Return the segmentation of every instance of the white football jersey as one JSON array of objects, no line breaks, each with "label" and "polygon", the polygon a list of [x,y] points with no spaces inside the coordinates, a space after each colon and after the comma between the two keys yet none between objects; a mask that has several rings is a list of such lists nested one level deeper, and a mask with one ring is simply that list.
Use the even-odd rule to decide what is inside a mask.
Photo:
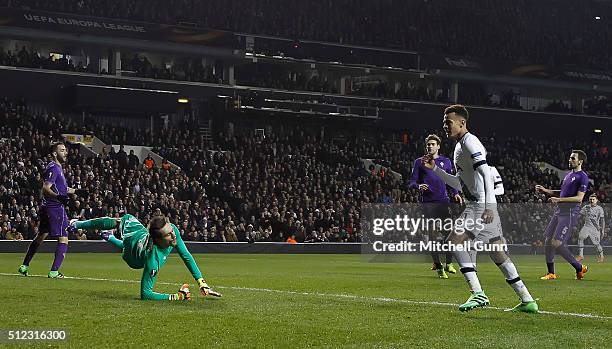
[{"label": "white football jersey", "polygon": [[467,201],[482,203],[496,203],[495,195],[493,190],[490,191],[485,199],[485,178],[476,170],[480,166],[488,166],[486,159],[486,150],[482,144],[476,136],[468,132],[457,142],[454,152],[454,162],[456,169],[456,173],[460,180],[463,193]]}]

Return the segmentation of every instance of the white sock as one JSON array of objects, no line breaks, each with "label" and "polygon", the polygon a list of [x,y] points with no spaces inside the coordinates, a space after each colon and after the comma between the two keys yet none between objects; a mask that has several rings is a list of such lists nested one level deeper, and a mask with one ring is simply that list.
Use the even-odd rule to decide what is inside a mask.
[{"label": "white sock", "polygon": [[509,258],[498,266],[504,275],[508,284],[512,287],[517,295],[518,295],[522,302],[529,302],[534,300],[526,287],[523,282],[520,278],[517,270],[513,262]]},{"label": "white sock", "polygon": [[595,245],[597,250],[600,257],[603,257],[603,249],[601,245],[602,244],[599,244]]},{"label": "white sock", "polygon": [[579,240],[578,243],[579,251],[578,255],[582,257],[583,257],[584,245],[584,240]]},{"label": "white sock", "polygon": [[454,255],[460,267],[460,271],[461,271],[472,292],[482,292],[482,288],[479,281],[476,271],[475,267],[475,263],[473,263],[469,253],[466,251],[454,251]]}]

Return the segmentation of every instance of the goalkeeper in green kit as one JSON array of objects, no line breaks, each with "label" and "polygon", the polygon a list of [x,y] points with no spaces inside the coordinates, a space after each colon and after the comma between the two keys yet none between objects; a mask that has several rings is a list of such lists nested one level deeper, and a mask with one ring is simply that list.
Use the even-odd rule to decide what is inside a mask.
[{"label": "goalkeeper in green kit", "polygon": [[[73,220],[70,224],[77,229],[97,229],[102,230],[102,238],[122,250],[122,256],[125,262],[133,269],[143,269],[140,295],[142,300],[190,300],[191,296],[188,284],[183,284],[178,293],[174,294],[157,293],[152,290],[160,269],[166,262],[167,257],[174,247],[198,284],[200,292],[203,296],[213,295],[211,296],[221,297],[220,293],[213,291],[204,280],[195,260],[187,249],[178,229],[174,224],[168,222],[164,216],[153,216],[147,228],[132,215],[127,214],[120,218],[103,217],[83,221]],[[115,237],[113,233],[114,228],[118,230],[121,239]]]}]

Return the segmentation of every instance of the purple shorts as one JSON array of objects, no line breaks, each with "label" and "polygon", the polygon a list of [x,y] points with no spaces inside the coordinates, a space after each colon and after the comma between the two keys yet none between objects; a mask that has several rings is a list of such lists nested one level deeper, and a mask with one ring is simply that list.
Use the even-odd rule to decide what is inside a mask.
[{"label": "purple shorts", "polygon": [[576,224],[578,220],[578,215],[559,215],[555,213],[552,218],[547,227],[545,232],[545,236],[548,240],[553,238],[560,241],[565,244],[566,244],[570,236],[572,231]]},{"label": "purple shorts", "polygon": [[40,222],[39,231],[42,233],[48,233],[52,237],[67,237],[68,235],[67,229],[69,224],[69,220],[65,212],[64,207],[41,207],[40,212],[39,210]]}]

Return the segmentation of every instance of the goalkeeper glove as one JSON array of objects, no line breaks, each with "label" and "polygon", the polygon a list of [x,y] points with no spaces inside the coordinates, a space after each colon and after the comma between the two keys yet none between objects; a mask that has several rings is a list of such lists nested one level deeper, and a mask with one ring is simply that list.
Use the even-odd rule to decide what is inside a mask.
[{"label": "goalkeeper glove", "polygon": [[188,301],[191,299],[191,295],[188,284],[183,284],[179,290],[177,294],[171,294],[169,299],[172,300],[184,300]]},{"label": "goalkeeper glove", "polygon": [[209,285],[205,282],[203,278],[199,278],[197,281],[199,286],[200,292],[203,296],[206,296],[211,295],[217,297],[223,296],[219,293],[211,289]]}]

